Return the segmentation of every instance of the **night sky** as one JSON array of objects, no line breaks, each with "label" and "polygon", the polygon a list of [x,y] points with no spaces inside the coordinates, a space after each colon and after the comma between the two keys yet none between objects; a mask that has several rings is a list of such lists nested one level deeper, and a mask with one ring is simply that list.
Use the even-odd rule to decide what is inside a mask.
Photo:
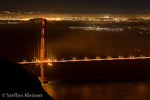
[{"label": "night sky", "polygon": [[0,4],[0,9],[1,11],[5,10],[14,11],[39,11],[53,13],[79,13],[96,14],[133,14],[149,14],[150,12],[150,8],[149,3],[150,5],[150,0],[2,0]]}]

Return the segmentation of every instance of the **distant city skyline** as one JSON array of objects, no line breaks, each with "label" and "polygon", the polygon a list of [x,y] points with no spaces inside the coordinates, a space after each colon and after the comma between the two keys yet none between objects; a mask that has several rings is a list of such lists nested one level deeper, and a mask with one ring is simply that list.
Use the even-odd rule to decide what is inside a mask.
[{"label": "distant city skyline", "polygon": [[150,8],[149,3],[150,5],[150,1],[148,0],[106,0],[79,0],[81,1],[75,0],[57,0],[53,1],[49,0],[10,0],[3,0],[2,2],[1,0],[0,7],[1,11],[22,11],[37,11],[53,13],[71,13],[78,14],[76,13],[85,14],[122,14],[149,14]]}]

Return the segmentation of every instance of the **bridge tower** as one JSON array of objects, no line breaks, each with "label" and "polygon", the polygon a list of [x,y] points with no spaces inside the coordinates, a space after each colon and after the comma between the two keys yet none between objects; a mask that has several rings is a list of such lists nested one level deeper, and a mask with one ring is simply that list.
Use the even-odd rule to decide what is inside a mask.
[{"label": "bridge tower", "polygon": [[[41,35],[41,45],[40,56],[41,62],[47,59],[47,41],[46,37],[47,39],[46,28],[46,19],[42,18],[42,22]],[[40,64],[41,72],[41,80],[43,84],[44,74],[44,70],[43,63]]]}]

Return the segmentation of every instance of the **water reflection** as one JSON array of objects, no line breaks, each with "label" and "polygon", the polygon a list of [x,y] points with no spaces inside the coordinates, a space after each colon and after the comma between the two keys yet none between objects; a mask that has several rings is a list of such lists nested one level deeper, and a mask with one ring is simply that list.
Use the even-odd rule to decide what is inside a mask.
[{"label": "water reflection", "polygon": [[74,84],[69,83],[63,84],[59,83],[55,84],[50,84],[44,85],[44,88],[48,93],[51,96],[56,100],[149,100],[150,98],[150,81],[140,81],[136,82],[119,82],[101,83],[78,83]]}]

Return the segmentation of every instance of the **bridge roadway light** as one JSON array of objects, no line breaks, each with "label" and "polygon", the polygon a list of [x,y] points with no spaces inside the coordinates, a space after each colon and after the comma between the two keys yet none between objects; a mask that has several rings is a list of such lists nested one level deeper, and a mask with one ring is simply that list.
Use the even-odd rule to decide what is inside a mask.
[{"label": "bridge roadway light", "polygon": [[96,59],[100,59],[101,58],[97,56]]},{"label": "bridge roadway light", "polygon": [[130,54],[130,58],[135,59],[135,57],[131,55]]},{"label": "bridge roadway light", "polygon": [[77,60],[77,58],[73,57],[73,60]]},{"label": "bridge roadway light", "polygon": [[86,56],[85,59],[88,59]]},{"label": "bridge roadway light", "polygon": [[[58,61],[55,59],[51,60],[54,61]],[[61,60],[62,60],[62,59],[61,58]]]},{"label": "bridge roadway light", "polygon": [[109,56],[108,55],[108,59],[113,57]]},{"label": "bridge roadway light", "polygon": [[136,56],[135,58],[134,55],[132,59],[136,59]]},{"label": "bridge roadway light", "polygon": [[63,58],[61,58],[61,60],[66,60]]},{"label": "bridge roadway light", "polygon": [[49,66],[52,66],[52,63],[48,63]]},{"label": "bridge roadway light", "polygon": [[130,58],[132,58],[132,55],[130,55]]},{"label": "bridge roadway light", "polygon": [[123,58],[123,56],[119,56],[119,58]]},{"label": "bridge roadway light", "polygon": [[141,55],[141,58],[144,59],[146,57],[143,55]]}]

